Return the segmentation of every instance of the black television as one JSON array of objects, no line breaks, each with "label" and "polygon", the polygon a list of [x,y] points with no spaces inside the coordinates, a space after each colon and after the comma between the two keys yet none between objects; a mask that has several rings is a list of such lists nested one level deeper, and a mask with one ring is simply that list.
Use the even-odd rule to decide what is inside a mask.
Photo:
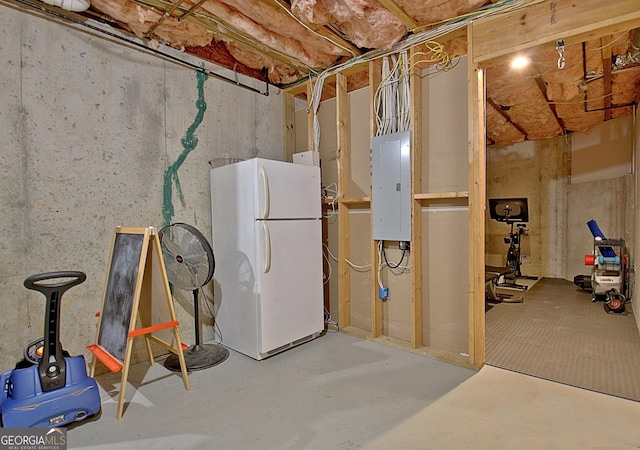
[{"label": "black television", "polygon": [[501,222],[511,223],[520,222],[528,222],[528,203],[527,198],[490,198],[489,203],[490,215],[491,219]]}]

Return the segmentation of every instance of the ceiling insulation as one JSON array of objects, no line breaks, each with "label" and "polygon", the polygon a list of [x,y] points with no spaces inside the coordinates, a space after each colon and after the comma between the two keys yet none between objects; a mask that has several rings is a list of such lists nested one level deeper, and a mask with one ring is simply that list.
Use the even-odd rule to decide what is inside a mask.
[{"label": "ceiling insulation", "polygon": [[356,46],[362,48],[382,48],[389,49],[405,35],[407,28],[399,19],[377,1],[351,0],[338,1],[334,0],[292,0],[291,5],[291,11],[298,17],[307,23],[318,25],[335,25]]},{"label": "ceiling insulation", "polygon": [[[402,41],[445,24],[457,21],[484,8],[499,12],[507,4],[531,2],[476,0],[196,0],[91,0],[91,7],[82,15],[108,22],[156,45],[167,45],[249,76],[284,88],[294,86],[327,69],[349,61],[358,60],[373,51],[390,49]],[[631,29],[612,35],[564,46],[562,56],[552,44],[530,55],[531,63],[526,69],[511,69],[506,55],[486,65],[487,125],[487,142],[491,144],[507,144],[530,139],[544,139],[576,131],[586,131],[606,120],[630,114],[640,91],[640,34]],[[439,42],[449,56],[467,52],[466,33],[462,32],[440,38]],[[366,72],[352,71],[348,78],[349,90],[367,85]],[[324,96],[331,95],[332,85],[326,84]]]}]

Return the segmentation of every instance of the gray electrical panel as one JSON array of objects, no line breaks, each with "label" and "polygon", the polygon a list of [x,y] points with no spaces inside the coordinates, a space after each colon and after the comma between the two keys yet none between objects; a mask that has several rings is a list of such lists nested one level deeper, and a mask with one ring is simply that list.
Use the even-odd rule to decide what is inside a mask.
[{"label": "gray electrical panel", "polygon": [[410,131],[404,131],[385,135],[374,137],[371,151],[372,165],[372,192],[373,240],[411,241],[411,176]]}]

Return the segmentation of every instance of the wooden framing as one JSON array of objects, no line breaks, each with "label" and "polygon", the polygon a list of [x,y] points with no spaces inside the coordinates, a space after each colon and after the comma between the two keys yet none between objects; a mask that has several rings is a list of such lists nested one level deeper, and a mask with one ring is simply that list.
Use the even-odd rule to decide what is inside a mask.
[{"label": "wooden framing", "polygon": [[[484,254],[485,222],[484,211],[486,191],[486,183],[485,172],[486,168],[485,153],[486,132],[484,119],[485,115],[485,106],[484,73],[469,57],[468,68],[468,137],[469,141],[468,156],[469,160],[468,171],[469,181],[468,185],[469,195],[468,203],[469,209],[469,363],[474,367],[479,369],[484,365],[485,345],[485,289]],[[473,51],[473,27],[468,27],[468,50],[471,55]]]},{"label": "wooden framing", "polygon": [[346,75],[339,73],[336,77],[336,102],[337,152],[336,156],[338,172],[338,217],[339,227],[338,270],[339,322],[341,326],[346,327],[350,325],[350,272],[347,261],[349,257],[350,234],[349,217],[349,203],[345,201],[349,196],[350,158],[350,149],[348,112],[347,82]]},{"label": "wooden framing", "polygon": [[618,0],[611,2],[603,2],[599,0],[581,0],[577,2],[573,0],[549,0],[526,7],[526,9],[504,14],[473,22],[473,52],[469,52],[474,65],[523,50],[530,50],[539,45],[564,39],[567,45],[640,27],[640,10],[637,0]]},{"label": "wooden framing", "polygon": [[[370,139],[369,141],[371,149],[373,142],[373,138],[377,132],[377,112],[375,109],[375,94],[377,89],[381,82],[381,65],[373,61],[369,63],[369,87],[370,85],[369,99]],[[372,337],[377,338],[383,334],[383,304],[378,295],[378,284],[375,276],[371,276],[370,281],[371,309],[371,333]],[[378,242],[372,239],[370,245],[370,256],[372,275],[375,269],[380,263],[378,249]],[[370,230],[373,230],[373,215],[371,215],[370,222]]]},{"label": "wooden framing", "polygon": [[[414,65],[411,70],[410,78],[411,94],[410,102],[411,118],[411,186],[412,195],[411,230],[411,249],[419,249],[419,251],[410,251],[411,281],[411,348],[416,349],[423,346],[423,284],[422,271],[423,267],[422,248],[422,202],[415,197],[415,193],[422,193],[423,189],[422,184],[422,87],[421,70],[418,65]],[[412,48],[410,52],[410,62],[418,50],[418,49]]]},{"label": "wooden framing", "polygon": [[[351,326],[351,306],[350,302],[351,288],[350,268],[347,262],[350,255],[351,235],[349,213],[352,208],[370,207],[370,197],[352,198],[350,193],[351,173],[351,160],[349,110],[347,91],[347,72],[335,74],[337,148],[336,157],[338,177],[338,314],[341,331],[360,337],[467,367],[471,367],[466,356],[431,347],[425,347],[423,334],[424,324],[422,267],[423,267],[422,251],[413,250],[410,254],[411,275],[410,322],[410,338],[408,342],[384,335],[383,301],[379,298],[376,271],[379,261],[377,241],[372,240],[370,249],[372,273],[370,282],[371,308],[371,331],[367,331]],[[424,203],[446,199],[467,199],[468,192],[423,193],[422,181],[422,75],[420,67],[416,65],[411,70],[411,105],[412,125],[411,130],[412,152],[411,156],[412,174],[411,178],[412,200],[411,214],[412,226],[411,249],[422,249],[422,208]],[[376,132],[376,112],[373,105],[376,88],[381,83],[381,68],[378,60],[368,63],[370,94],[370,143]],[[313,147],[313,108],[309,107],[308,124],[309,147]],[[307,84],[307,99],[311,99],[312,87]],[[411,49],[411,55],[420,49]]]},{"label": "wooden framing", "polygon": [[[614,33],[640,27],[640,11],[637,0],[622,0],[606,3],[596,0],[547,0],[513,12],[474,21],[467,27],[468,63],[467,71],[468,111],[468,192],[423,192],[422,179],[422,152],[418,143],[422,142],[422,97],[419,68],[414,67],[411,74],[412,94],[411,100],[412,122],[412,229],[410,263],[412,267],[411,282],[411,321],[410,342],[383,335],[382,302],[378,299],[375,275],[371,282],[371,332],[350,327],[350,275],[347,261],[350,243],[349,209],[353,206],[370,205],[370,198],[349,198],[349,186],[351,178],[346,77],[353,69],[335,76],[337,104],[336,125],[338,129],[337,148],[339,212],[338,230],[339,259],[338,264],[339,318],[341,330],[357,336],[464,366],[479,369],[484,365],[485,352],[484,246],[486,189],[485,68],[504,56],[523,50],[534,52],[542,50],[540,46],[561,39],[571,43],[608,36]],[[424,312],[422,308],[423,287],[422,282],[422,245],[422,205],[446,199],[467,199],[469,211],[468,290],[468,355],[460,355],[423,345]],[[379,67],[371,61],[368,65],[370,93],[370,127],[371,137],[375,135],[376,128],[373,95],[380,82]],[[372,240],[371,251],[372,276],[378,263],[377,243]],[[310,137],[313,123],[309,118]]]}]

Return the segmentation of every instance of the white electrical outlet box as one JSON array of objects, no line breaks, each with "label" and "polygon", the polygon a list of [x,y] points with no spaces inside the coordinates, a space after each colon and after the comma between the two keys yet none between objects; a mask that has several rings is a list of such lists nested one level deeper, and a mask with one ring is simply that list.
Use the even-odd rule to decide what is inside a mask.
[{"label": "white electrical outlet box", "polygon": [[371,196],[373,223],[373,240],[411,241],[411,160],[410,131],[404,131],[373,137],[371,154],[372,164],[372,179]]},{"label": "white electrical outlet box", "polygon": [[320,165],[319,151],[304,151],[306,152],[293,153],[293,163],[307,165],[316,166]]}]

